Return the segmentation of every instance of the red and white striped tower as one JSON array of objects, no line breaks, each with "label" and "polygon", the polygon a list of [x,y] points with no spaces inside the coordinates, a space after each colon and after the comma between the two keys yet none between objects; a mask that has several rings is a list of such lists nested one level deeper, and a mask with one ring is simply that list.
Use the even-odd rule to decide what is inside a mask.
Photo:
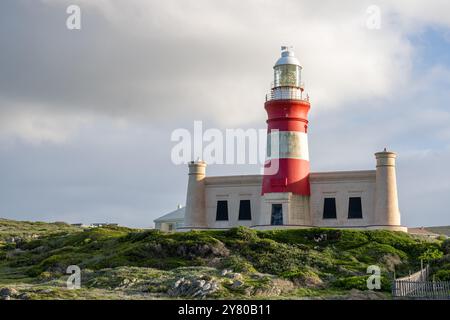
[{"label": "red and white striped tower", "polygon": [[[283,203],[282,224],[307,223],[309,214],[309,199],[310,191],[309,176],[310,170],[307,134],[308,124],[307,116],[310,109],[309,97],[303,98],[303,86],[301,80],[301,72],[302,68],[292,49],[288,47],[282,47],[281,59],[280,57],[274,67],[274,81],[270,93],[266,98],[265,106],[268,116],[268,151],[262,186],[262,195],[269,200],[269,205],[278,202]],[[273,224],[274,207],[265,209],[272,213],[272,220],[270,224]],[[297,208],[302,207],[304,212],[289,212]],[[298,200],[295,206],[290,205],[296,196]],[[271,142],[276,141],[278,145],[278,153],[276,149]]]},{"label": "red and white striped tower", "polygon": [[[301,65],[290,48],[282,47],[282,55],[274,67],[274,82],[270,94],[266,99],[265,108],[268,115],[268,141],[270,146],[273,131],[279,138],[279,150],[278,155],[269,145],[268,152],[272,152],[272,156],[268,154],[268,159],[263,182],[262,193],[285,192],[290,192],[294,194],[310,196],[309,178],[309,162],[307,133],[308,123],[307,116],[310,106],[308,99],[303,99],[303,88],[301,84]],[[278,167],[274,175],[269,169]],[[278,161],[280,165],[277,165],[274,161]]]}]

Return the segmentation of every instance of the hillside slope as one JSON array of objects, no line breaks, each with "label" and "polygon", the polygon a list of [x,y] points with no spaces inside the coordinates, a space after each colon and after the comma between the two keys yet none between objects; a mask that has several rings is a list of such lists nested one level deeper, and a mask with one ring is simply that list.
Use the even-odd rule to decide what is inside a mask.
[{"label": "hillside slope", "polygon": [[8,220],[0,218],[0,244],[6,242],[19,242],[23,240],[28,241],[32,239],[37,238],[40,236],[48,236],[54,234],[69,232],[71,233],[76,232],[81,232],[82,229],[62,222],[52,223],[38,222],[18,221]]},{"label": "hillside slope", "polygon": [[[441,270],[448,267],[448,248],[439,241],[422,241],[404,233],[384,231],[358,231],[323,229],[256,231],[245,228],[238,228],[227,231],[211,231],[165,234],[152,230],[143,231],[119,227],[108,227],[82,230],[65,225],[61,226],[23,223],[0,220],[0,265],[0,287],[15,288],[13,297],[32,299],[60,298],[71,299],[145,299],[182,297],[197,298],[303,298],[307,297],[336,298],[384,298],[389,296],[390,282],[395,274],[400,276],[419,269],[421,258],[432,260],[444,278],[447,274]],[[82,271],[82,286],[80,290],[67,290],[65,282],[68,276],[65,271],[69,265],[78,265]],[[367,292],[368,265],[378,265],[382,272],[382,289],[377,292]],[[13,232],[4,225],[15,225],[15,232],[22,237],[20,242],[6,242]]]},{"label": "hillside slope", "polygon": [[425,229],[435,233],[445,235],[449,237],[450,237],[450,226],[440,226],[436,227],[426,227]]}]

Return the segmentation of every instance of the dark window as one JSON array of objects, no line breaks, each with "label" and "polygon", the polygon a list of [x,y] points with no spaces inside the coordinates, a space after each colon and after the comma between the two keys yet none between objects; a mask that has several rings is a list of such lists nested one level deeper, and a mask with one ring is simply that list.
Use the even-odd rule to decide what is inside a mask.
[{"label": "dark window", "polygon": [[283,223],[283,217],[282,204],[272,204],[271,223],[271,225],[282,225]]},{"label": "dark window", "polygon": [[251,205],[250,200],[242,200],[240,201],[239,214],[239,220],[251,220]]},{"label": "dark window", "polygon": [[335,219],[337,218],[336,213],[336,202],[335,198],[325,198],[324,200],[323,219]]},{"label": "dark window", "polygon": [[349,199],[349,203],[348,218],[351,219],[359,219],[363,218],[362,213],[362,208],[361,197],[350,197]]},{"label": "dark window", "polygon": [[224,201],[222,200],[217,202],[216,221],[228,221],[228,204],[226,200]]}]

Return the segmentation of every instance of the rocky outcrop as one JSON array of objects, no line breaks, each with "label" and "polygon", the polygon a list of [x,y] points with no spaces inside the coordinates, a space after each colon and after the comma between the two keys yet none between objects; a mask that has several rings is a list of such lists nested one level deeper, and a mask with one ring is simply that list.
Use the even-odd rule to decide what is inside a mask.
[{"label": "rocky outcrop", "polygon": [[17,290],[13,288],[6,287],[0,289],[0,300],[9,300],[12,298],[17,296],[18,295],[18,291]]},{"label": "rocky outcrop", "polygon": [[172,297],[182,297],[201,298],[205,298],[219,290],[219,284],[214,280],[207,280],[199,278],[194,278],[190,279],[184,278],[180,278],[174,283],[173,287],[168,290],[168,295]]}]

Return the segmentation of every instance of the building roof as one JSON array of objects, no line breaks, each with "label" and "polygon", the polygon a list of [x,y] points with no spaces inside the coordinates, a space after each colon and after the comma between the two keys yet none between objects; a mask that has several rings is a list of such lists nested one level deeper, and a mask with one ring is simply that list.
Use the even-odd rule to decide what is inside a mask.
[{"label": "building roof", "polygon": [[181,207],[183,208],[176,209],[176,210],[166,214],[154,220],[155,224],[156,222],[173,221],[180,220],[184,220],[185,212],[185,207]]},{"label": "building roof", "polygon": [[300,67],[301,68],[299,61],[295,56],[294,51],[293,53],[292,47],[288,47],[284,46],[281,48],[282,52],[281,57],[278,59],[274,67],[276,67],[280,65],[296,65]]}]

